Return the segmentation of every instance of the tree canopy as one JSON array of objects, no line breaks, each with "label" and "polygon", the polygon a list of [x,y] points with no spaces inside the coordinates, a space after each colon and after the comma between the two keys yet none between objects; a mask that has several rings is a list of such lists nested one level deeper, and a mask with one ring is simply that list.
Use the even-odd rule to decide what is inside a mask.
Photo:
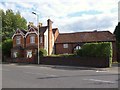
[{"label": "tree canopy", "polygon": [[16,13],[15,13],[10,9],[9,9],[5,11],[4,12],[1,8],[0,11],[0,17],[3,17],[1,18],[0,19],[2,19],[2,23],[1,21],[2,25],[2,27],[0,27],[0,30],[3,32],[0,32],[0,33],[2,36],[2,41],[7,40],[5,39],[10,39],[14,33],[17,28],[22,29],[26,29],[27,27],[27,22],[25,18],[21,16],[20,12],[19,11]]},{"label": "tree canopy", "polygon": [[119,42],[120,44],[120,22],[119,22],[115,29],[114,33],[116,37],[117,42]]}]

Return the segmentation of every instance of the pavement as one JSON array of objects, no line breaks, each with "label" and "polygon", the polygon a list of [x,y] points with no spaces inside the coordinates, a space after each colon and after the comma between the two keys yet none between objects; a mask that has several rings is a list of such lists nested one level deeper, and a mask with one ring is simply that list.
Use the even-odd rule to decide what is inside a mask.
[{"label": "pavement", "polygon": [[84,66],[86,67],[80,66],[70,66],[56,65],[47,65],[39,64],[41,65],[36,64],[32,64],[18,63],[7,63],[5,64],[16,65],[30,66],[44,67],[56,68],[57,70],[57,68],[62,69],[73,69],[86,70],[94,70],[107,71],[107,70],[112,71],[119,69],[120,69],[120,63],[116,63],[112,64],[112,67],[102,68],[90,67]]}]

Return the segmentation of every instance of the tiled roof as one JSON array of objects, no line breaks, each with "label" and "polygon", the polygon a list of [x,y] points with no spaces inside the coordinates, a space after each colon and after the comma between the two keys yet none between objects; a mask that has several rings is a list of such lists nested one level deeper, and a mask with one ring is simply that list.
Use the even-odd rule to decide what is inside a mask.
[{"label": "tiled roof", "polygon": [[43,26],[39,28],[39,30],[40,34],[42,34],[46,31],[48,27],[47,26]]},{"label": "tiled roof", "polygon": [[[39,27],[39,33],[42,34],[46,31],[48,27],[46,26],[41,26],[43,27]],[[30,27],[34,28],[35,31],[38,32],[38,28],[34,26],[32,26]]]},{"label": "tiled roof", "polygon": [[20,30],[25,34],[28,32],[25,30]]},{"label": "tiled roof", "polygon": [[84,42],[91,42],[106,41],[115,41],[115,37],[111,32],[107,31],[95,31],[93,32],[83,32],[69,33],[65,33],[59,34],[59,35],[55,43],[69,43]]}]

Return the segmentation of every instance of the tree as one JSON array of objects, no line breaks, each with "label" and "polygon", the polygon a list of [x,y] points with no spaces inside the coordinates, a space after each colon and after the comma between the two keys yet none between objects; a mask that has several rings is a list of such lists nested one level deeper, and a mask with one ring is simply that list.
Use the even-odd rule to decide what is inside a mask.
[{"label": "tree", "polygon": [[117,46],[116,44],[117,48],[117,58],[119,63],[120,61],[120,22],[119,22],[115,29],[114,33],[116,38],[117,44],[116,42]]},{"label": "tree", "polygon": [[120,43],[120,22],[119,22],[115,29],[114,33],[116,37],[117,42]]},{"label": "tree", "polygon": [[8,9],[8,11],[7,9],[5,13],[3,10],[0,10],[0,15],[2,18],[2,41],[7,40],[5,39],[10,39],[17,28],[22,29],[26,29],[27,27],[27,22],[24,17],[23,18],[20,14],[20,12],[15,13],[10,9]]},{"label": "tree", "polygon": [[6,57],[10,57],[11,54],[12,42],[13,44],[12,39],[8,39],[6,40],[2,43],[2,51],[3,55],[8,56]]}]

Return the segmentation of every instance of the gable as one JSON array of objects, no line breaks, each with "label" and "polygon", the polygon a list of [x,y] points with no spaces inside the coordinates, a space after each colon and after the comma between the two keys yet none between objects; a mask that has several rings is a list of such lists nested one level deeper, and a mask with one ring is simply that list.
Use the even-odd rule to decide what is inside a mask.
[{"label": "gable", "polygon": [[17,35],[18,36],[19,35],[23,37],[24,39],[24,35],[26,34],[24,34],[25,32],[24,30],[24,33],[22,32],[23,30],[22,31],[18,29],[17,29],[14,34],[13,33],[12,39]]},{"label": "gable", "polygon": [[32,27],[31,26],[25,36],[26,37],[30,34],[34,34],[38,35],[36,29]]}]

